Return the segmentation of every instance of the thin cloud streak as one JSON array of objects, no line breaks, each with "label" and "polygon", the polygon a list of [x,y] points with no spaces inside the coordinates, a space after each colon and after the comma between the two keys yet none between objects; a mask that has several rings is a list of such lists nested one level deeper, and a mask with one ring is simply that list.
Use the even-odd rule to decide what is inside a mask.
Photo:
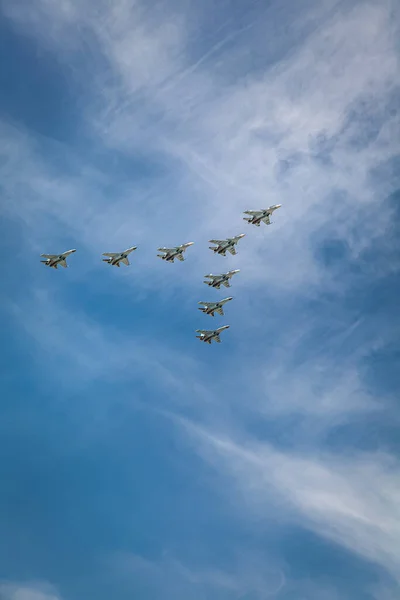
[{"label": "thin cloud streak", "polygon": [[[219,471],[229,475],[222,480],[227,484],[231,475],[233,487],[225,491],[233,496],[238,491],[249,513],[259,512],[263,519],[274,508],[281,506],[283,511],[282,519],[292,520],[385,568],[400,582],[400,512],[400,464],[392,456],[379,454],[330,455],[324,452],[314,457],[278,452],[266,443],[238,442],[201,428],[181,419],[183,430],[191,439],[198,452]],[[242,514],[243,505],[239,509]]]}]

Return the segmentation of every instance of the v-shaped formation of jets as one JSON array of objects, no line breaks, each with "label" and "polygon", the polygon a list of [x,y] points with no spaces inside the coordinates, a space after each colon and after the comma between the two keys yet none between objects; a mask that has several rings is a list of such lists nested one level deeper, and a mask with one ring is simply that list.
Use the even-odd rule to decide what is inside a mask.
[{"label": "v-shaped formation of jets", "polygon": [[[272,224],[270,218],[274,211],[281,207],[280,203],[264,209],[243,211],[249,217],[243,217],[248,223],[259,227],[262,222],[268,225]],[[209,247],[214,253],[226,257],[226,251],[233,255],[238,254],[235,247],[246,234],[241,234],[224,240],[208,240],[214,245]],[[158,248],[158,257],[165,261],[174,263],[175,259],[185,261],[184,253],[195,242],[189,242],[172,248]],[[229,288],[231,278],[241,270],[236,269],[220,274],[210,274],[203,276],[207,279],[203,282],[211,288],[219,289],[223,286]],[[106,252],[102,260],[110,265],[120,267],[120,262],[129,267],[130,263],[128,256],[137,249],[137,245],[120,252],[114,253]],[[204,314],[214,317],[215,313],[224,317],[223,306],[234,298],[229,297],[215,302],[199,302],[199,308]],[[64,269],[68,266],[66,260],[68,256],[77,250],[72,249],[60,254],[41,254],[45,260],[40,261],[51,268],[57,269],[60,264]],[[221,344],[220,333],[231,326],[225,325],[216,329],[210,330],[196,330],[200,335],[195,337],[210,345],[213,340]]]}]

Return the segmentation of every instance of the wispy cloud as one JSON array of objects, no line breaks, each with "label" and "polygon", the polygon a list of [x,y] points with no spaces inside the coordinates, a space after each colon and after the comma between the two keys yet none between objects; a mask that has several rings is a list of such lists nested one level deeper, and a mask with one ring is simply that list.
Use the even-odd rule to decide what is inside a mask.
[{"label": "wispy cloud", "polygon": [[0,583],[0,596],[1,600],[61,600],[61,598],[53,587],[46,583],[4,583]]},{"label": "wispy cloud", "polygon": [[235,486],[251,514],[254,510],[265,520],[273,508],[274,520],[279,505],[284,516],[334,541],[389,570],[400,581],[399,547],[400,533],[399,527],[400,469],[398,462],[393,457],[380,454],[331,455],[319,452],[316,456],[277,452],[270,444],[253,442],[245,440],[240,442],[209,432],[183,421],[182,425],[195,443],[199,452],[218,469],[226,470],[233,478]]}]

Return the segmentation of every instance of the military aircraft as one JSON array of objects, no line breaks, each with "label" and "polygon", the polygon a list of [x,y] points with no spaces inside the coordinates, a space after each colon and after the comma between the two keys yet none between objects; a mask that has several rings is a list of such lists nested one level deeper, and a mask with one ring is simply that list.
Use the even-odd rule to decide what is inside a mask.
[{"label": "military aircraft", "polygon": [[250,217],[245,217],[244,220],[251,224],[253,224],[259,227],[261,222],[261,221],[268,225],[271,225],[270,217],[274,211],[282,206],[281,204],[273,205],[266,209],[256,210],[252,210],[244,211],[244,214],[250,215]]},{"label": "military aircraft", "polygon": [[67,265],[66,258],[72,253],[76,252],[76,249],[72,249],[57,255],[45,254],[41,254],[41,257],[43,257],[47,260],[42,260],[41,262],[46,265],[53,268],[57,269],[59,265],[67,269]]},{"label": "military aircraft", "polygon": [[205,281],[203,282],[213,288],[220,289],[221,285],[223,285],[228,288],[231,287],[229,281],[232,277],[232,276],[240,271],[239,269],[235,270],[229,271],[227,273],[216,275],[210,274],[204,276],[210,279],[210,281]]},{"label": "military aircraft", "polygon": [[168,262],[172,262],[173,264],[175,258],[181,261],[184,261],[183,253],[187,250],[188,247],[192,246],[195,242],[189,242],[173,248],[158,248],[158,251],[164,254],[158,254],[157,256]]},{"label": "military aircraft", "polygon": [[229,328],[231,326],[227,325],[226,326],[222,326],[218,328],[215,330],[197,330],[195,331],[201,335],[195,337],[206,343],[211,344],[212,340],[214,340],[218,343],[221,343],[220,337],[220,333],[224,330]]},{"label": "military aircraft", "polygon": [[225,240],[209,240],[210,243],[217,244],[213,247],[208,247],[215,252],[214,253],[226,256],[226,252],[229,251],[233,255],[237,254],[235,247],[239,240],[243,238],[246,234],[241,234],[232,238],[228,238]]},{"label": "military aircraft", "polygon": [[137,249],[137,247],[131,247],[122,252],[118,253],[103,253],[103,256],[109,257],[101,260],[108,263],[114,266],[120,267],[121,262],[129,267],[130,263],[128,257],[131,252]]},{"label": "military aircraft", "polygon": [[204,306],[198,308],[207,315],[215,316],[215,312],[222,316],[224,315],[223,306],[229,301],[233,299],[232,297],[228,297],[218,302],[200,302],[198,303]]}]

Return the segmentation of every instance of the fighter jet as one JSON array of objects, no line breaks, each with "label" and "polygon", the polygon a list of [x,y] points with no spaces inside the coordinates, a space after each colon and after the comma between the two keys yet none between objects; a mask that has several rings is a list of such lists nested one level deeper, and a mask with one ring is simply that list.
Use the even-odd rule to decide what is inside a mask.
[{"label": "fighter jet", "polygon": [[253,224],[259,227],[261,222],[261,221],[268,225],[271,225],[270,217],[274,211],[282,206],[281,204],[273,205],[266,209],[244,211],[244,214],[250,215],[250,217],[245,217],[244,220],[251,224]]},{"label": "fighter jet", "polygon": [[232,297],[228,297],[218,302],[200,302],[198,303],[204,306],[198,308],[207,315],[215,316],[215,312],[222,316],[224,315],[223,306],[229,301],[233,299]]},{"label": "fighter jet", "polygon": [[157,256],[168,262],[174,262],[175,258],[181,261],[184,261],[183,253],[187,250],[187,248],[194,244],[194,242],[189,242],[173,248],[158,248],[158,251],[164,254],[158,254]]},{"label": "fighter jet", "polygon": [[239,240],[243,238],[246,234],[241,234],[232,238],[228,238],[225,240],[209,240],[210,243],[217,244],[213,247],[208,247],[215,252],[214,253],[226,256],[226,252],[229,251],[233,255],[237,254],[235,247]]},{"label": "fighter jet", "polygon": [[57,255],[45,254],[41,254],[41,257],[43,257],[47,260],[42,260],[41,262],[46,265],[53,268],[57,269],[59,265],[65,268],[68,266],[66,260],[67,256],[77,251],[76,249],[72,249],[65,252]]},{"label": "fighter jet", "polygon": [[214,340],[218,343],[221,343],[220,337],[220,333],[224,330],[229,328],[231,326],[227,325],[226,326],[222,326],[218,328],[215,330],[197,330],[195,331],[201,335],[195,337],[206,343],[211,344],[212,340]]},{"label": "fighter jet", "polygon": [[211,287],[218,289],[223,285],[228,288],[231,287],[229,281],[232,277],[232,276],[240,271],[239,269],[235,270],[229,271],[227,273],[216,275],[210,274],[205,276],[206,278],[210,278],[210,281],[204,281],[204,283]]},{"label": "fighter jet", "polygon": [[137,247],[131,247],[122,252],[118,253],[103,253],[103,256],[109,257],[101,260],[108,263],[114,266],[120,267],[121,262],[127,266],[131,265],[130,264],[128,256],[131,252],[137,249]]}]

